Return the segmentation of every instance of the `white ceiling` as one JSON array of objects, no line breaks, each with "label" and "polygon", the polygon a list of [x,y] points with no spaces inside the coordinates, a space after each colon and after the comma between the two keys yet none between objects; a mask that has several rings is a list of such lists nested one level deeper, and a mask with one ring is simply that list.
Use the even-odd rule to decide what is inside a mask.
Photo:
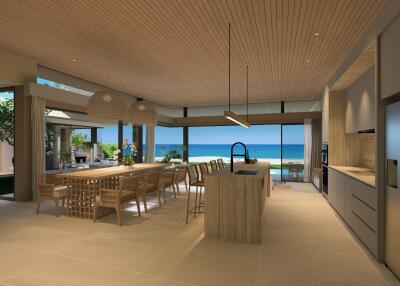
[{"label": "white ceiling", "polygon": [[63,0],[1,0],[0,19],[0,46],[7,49],[35,59],[39,64],[68,74],[167,106],[202,106],[226,104],[228,91],[228,22],[232,23],[232,103],[241,103],[245,101],[245,71],[248,63],[250,72],[250,102],[311,99],[320,97],[320,90],[337,69],[387,2],[387,0],[234,0],[230,1],[206,0],[141,0],[119,1],[93,0],[67,1]]}]

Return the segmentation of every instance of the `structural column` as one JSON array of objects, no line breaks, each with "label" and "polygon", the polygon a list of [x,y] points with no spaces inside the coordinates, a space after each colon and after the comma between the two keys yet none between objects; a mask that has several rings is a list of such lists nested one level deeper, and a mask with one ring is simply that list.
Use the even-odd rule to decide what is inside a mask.
[{"label": "structural column", "polygon": [[122,159],[123,157],[123,149],[123,121],[119,120],[118,123],[118,149],[122,151],[120,152],[119,156],[119,159]]},{"label": "structural column", "polygon": [[[189,133],[188,126],[184,126],[183,129],[183,149],[184,147],[183,154],[183,159],[185,162],[189,162]],[[184,107],[183,111],[184,113],[184,117],[188,117],[188,111],[187,107]]]},{"label": "structural column", "polygon": [[135,162],[139,163],[143,163],[143,126],[133,126],[133,141],[137,148],[137,155],[136,157]]}]

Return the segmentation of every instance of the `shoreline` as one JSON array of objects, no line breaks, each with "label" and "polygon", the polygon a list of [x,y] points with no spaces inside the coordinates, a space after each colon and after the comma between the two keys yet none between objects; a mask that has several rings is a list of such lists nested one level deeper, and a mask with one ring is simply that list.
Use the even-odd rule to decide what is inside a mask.
[{"label": "shoreline", "polygon": [[[189,157],[189,162],[194,163],[210,162],[212,160],[216,160],[220,158],[222,158],[225,164],[226,163],[230,163],[230,158],[228,157],[214,156],[200,156],[198,157]],[[258,162],[268,162],[272,165],[280,165],[281,163],[281,159],[263,158],[257,158]],[[300,164],[304,164],[304,159],[286,159],[288,160],[284,160],[284,162],[288,162]],[[155,161],[159,161],[163,159],[163,157],[155,157]],[[234,159],[235,162],[244,160],[242,159]]]}]

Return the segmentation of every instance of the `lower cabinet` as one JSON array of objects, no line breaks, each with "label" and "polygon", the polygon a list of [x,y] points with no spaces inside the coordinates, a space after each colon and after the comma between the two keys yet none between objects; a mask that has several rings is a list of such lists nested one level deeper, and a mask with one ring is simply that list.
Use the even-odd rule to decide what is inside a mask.
[{"label": "lower cabinet", "polygon": [[368,248],[376,256],[377,248],[377,223],[376,200],[376,189],[364,184],[353,178],[331,168],[329,169],[328,194],[328,199],[331,205],[349,226],[357,236]]}]

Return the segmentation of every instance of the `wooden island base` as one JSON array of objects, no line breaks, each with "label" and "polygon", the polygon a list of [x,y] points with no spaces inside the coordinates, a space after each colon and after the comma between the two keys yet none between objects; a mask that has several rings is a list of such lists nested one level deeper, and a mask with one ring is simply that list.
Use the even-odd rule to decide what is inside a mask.
[{"label": "wooden island base", "polygon": [[[251,165],[239,164],[235,165],[234,173],[231,173],[229,168],[222,169],[206,176],[205,181],[206,190],[205,195],[206,204],[205,211],[205,236],[234,241],[250,243],[261,243],[261,219],[266,199],[270,191],[270,180],[269,163]],[[234,174],[240,170],[254,170],[256,174]]]}]

